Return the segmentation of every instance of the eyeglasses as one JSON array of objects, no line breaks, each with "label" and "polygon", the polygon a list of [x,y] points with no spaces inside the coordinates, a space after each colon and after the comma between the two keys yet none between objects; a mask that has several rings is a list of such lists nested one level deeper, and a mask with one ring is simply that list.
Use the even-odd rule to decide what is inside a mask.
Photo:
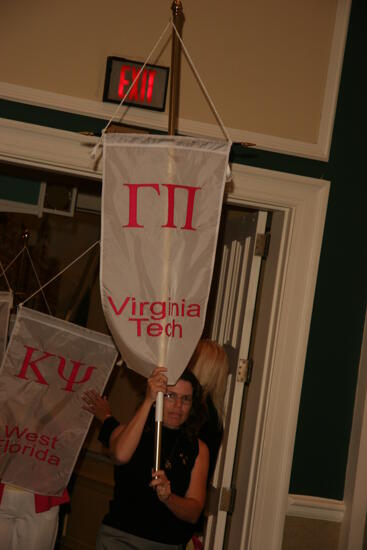
[{"label": "eyeglasses", "polygon": [[167,400],[168,401],[175,404],[179,402],[184,406],[188,406],[192,404],[192,395],[178,395],[177,393],[173,392],[168,392],[164,394],[164,396]]}]

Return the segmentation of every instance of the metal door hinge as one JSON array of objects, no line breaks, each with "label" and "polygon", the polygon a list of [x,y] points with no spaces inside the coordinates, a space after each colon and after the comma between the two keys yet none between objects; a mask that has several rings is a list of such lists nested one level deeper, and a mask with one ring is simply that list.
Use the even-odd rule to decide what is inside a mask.
[{"label": "metal door hinge", "polygon": [[230,488],[222,487],[221,491],[220,502],[219,510],[227,512],[228,514],[232,514],[234,510],[235,498],[236,492],[234,488],[228,487]]},{"label": "metal door hinge", "polygon": [[251,381],[252,375],[253,365],[253,361],[250,357],[249,359],[240,359],[238,364],[237,373],[237,381],[249,385]]},{"label": "metal door hinge", "polygon": [[262,257],[264,259],[266,259],[268,255],[269,248],[270,242],[270,236],[271,236],[270,232],[267,232],[263,233],[259,233],[256,235],[255,248],[254,255]]}]

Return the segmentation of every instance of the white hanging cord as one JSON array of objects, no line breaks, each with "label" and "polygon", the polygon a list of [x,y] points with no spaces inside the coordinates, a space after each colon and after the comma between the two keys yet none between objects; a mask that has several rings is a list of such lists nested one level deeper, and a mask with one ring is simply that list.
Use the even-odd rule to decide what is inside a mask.
[{"label": "white hanging cord", "polygon": [[94,243],[79,256],[70,263],[63,269],[52,278],[39,289],[29,296],[26,300],[19,304],[19,306],[22,306],[39,292],[41,291],[52,282],[78,261],[97,245],[101,242],[99,240]]},{"label": "white hanging cord", "polygon": [[42,293],[43,298],[47,307],[49,314],[52,315],[52,312],[48,303],[45,295],[43,291],[43,286],[42,288],[41,283],[36,270],[31,256],[27,246],[25,248],[33,270],[35,276],[37,280],[38,284],[40,288],[39,289]]},{"label": "white hanging cord", "polygon": [[2,273],[2,274],[4,277],[7,285],[10,292],[12,293],[12,290],[7,277],[6,274],[6,273],[0,260],[0,266]]},{"label": "white hanging cord", "polygon": [[175,25],[173,21],[171,21],[171,24],[174,29],[184,51],[188,61],[195,75],[202,90],[212,109],[223,132],[229,142],[232,143],[232,141],[226,128],[211,98],[207,89],[198,72],[188,51]]},{"label": "white hanging cord", "polygon": [[23,246],[23,247],[20,251],[13,259],[5,268],[4,273],[5,274],[15,262],[21,254],[23,254],[25,250],[25,246]]},{"label": "white hanging cord", "polygon": [[29,251],[27,246],[23,246],[23,247],[20,251],[6,267],[4,271],[2,264],[1,263],[0,261],[0,266],[7,283],[10,291],[12,292],[9,282],[6,276],[6,271],[13,265],[20,255],[21,255],[26,251],[32,268],[37,281],[43,296],[46,305],[50,315],[52,315],[52,313],[48,303],[45,295],[43,292],[39,278],[36,269]]},{"label": "white hanging cord", "polygon": [[130,86],[117,107],[111,118],[105,127],[102,131],[101,136],[96,144],[89,155],[93,158],[96,158],[97,151],[101,144],[102,139],[108,128],[117,115],[121,107],[125,101],[136,82],[139,78],[145,67],[166,33],[171,23],[171,19],[165,27],[157,41],[153,47],[147,58],[135,77]]}]

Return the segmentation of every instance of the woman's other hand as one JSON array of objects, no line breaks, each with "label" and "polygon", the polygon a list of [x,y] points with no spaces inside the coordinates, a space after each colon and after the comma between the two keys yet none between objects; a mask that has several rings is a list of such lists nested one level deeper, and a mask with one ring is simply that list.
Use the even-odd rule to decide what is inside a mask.
[{"label": "woman's other hand", "polygon": [[159,470],[157,471],[153,471],[152,474],[153,478],[150,484],[151,487],[154,488],[160,501],[165,502],[170,498],[171,494],[171,489],[170,482],[167,477],[164,470]]},{"label": "woman's other hand", "polygon": [[82,398],[85,403],[82,408],[93,414],[96,418],[102,422],[104,422],[108,417],[112,416],[111,408],[107,399],[106,396],[102,397],[94,390],[88,390],[82,394]]}]

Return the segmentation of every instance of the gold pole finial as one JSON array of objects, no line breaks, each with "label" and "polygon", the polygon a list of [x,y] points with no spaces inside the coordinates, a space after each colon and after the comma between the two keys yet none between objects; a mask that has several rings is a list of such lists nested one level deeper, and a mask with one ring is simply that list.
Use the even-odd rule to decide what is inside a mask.
[{"label": "gold pole finial", "polygon": [[26,228],[22,231],[21,238],[24,242],[24,244],[26,247],[30,238],[30,232],[28,228]]},{"label": "gold pole finial", "polygon": [[171,8],[172,11],[174,16],[176,16],[182,13],[183,12],[183,8],[181,0],[173,0],[173,2]]}]

